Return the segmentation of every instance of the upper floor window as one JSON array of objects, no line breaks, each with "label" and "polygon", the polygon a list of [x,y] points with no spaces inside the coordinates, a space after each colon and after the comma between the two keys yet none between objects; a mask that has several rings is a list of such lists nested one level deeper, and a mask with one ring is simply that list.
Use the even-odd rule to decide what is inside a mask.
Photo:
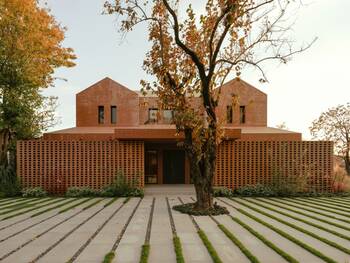
[{"label": "upper floor window", "polygon": [[244,106],[240,106],[240,123],[243,124],[246,122],[246,107]]},{"label": "upper floor window", "polygon": [[157,122],[158,120],[158,109],[156,108],[151,108],[150,107],[148,116],[148,120],[151,124],[153,122]]},{"label": "upper floor window", "polygon": [[227,105],[226,113],[226,117],[227,123],[233,123],[233,110],[232,105]]},{"label": "upper floor window", "polygon": [[117,107],[115,106],[111,106],[111,122],[112,124],[116,124],[117,120]]},{"label": "upper floor window", "polygon": [[98,122],[99,124],[103,124],[104,122],[104,106],[98,106]]},{"label": "upper floor window", "polygon": [[166,123],[172,123],[173,119],[173,110],[163,110],[163,122]]}]

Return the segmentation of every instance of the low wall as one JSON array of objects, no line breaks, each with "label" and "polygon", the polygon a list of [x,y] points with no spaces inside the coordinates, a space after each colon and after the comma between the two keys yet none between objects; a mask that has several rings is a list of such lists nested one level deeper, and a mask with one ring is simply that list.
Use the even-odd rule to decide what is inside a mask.
[{"label": "low wall", "polygon": [[[88,186],[94,188],[99,188],[111,183],[117,171],[121,169],[128,178],[139,182],[141,188],[144,184],[144,143],[140,141],[61,141],[33,140],[31,141],[18,141],[17,146],[17,172],[24,187],[31,187],[40,186],[53,193],[63,193],[69,186]],[[297,178],[306,181],[308,189],[320,191],[331,191],[331,178],[333,174],[333,146],[332,142],[300,141],[224,141],[219,148],[217,158],[217,173],[215,179],[215,185],[236,188],[249,184],[263,183],[271,180],[277,169],[283,175]]]},{"label": "low wall", "polygon": [[52,193],[63,193],[69,186],[88,186],[94,188],[100,188],[111,183],[117,171],[121,169],[130,180],[138,181],[140,187],[143,187],[144,181],[143,173],[144,169],[144,142],[136,141],[61,141],[31,140],[33,141],[19,141],[17,144],[17,173],[19,176],[23,187],[31,187],[40,186]]},{"label": "low wall", "polygon": [[300,184],[305,183],[308,190],[325,191],[331,191],[331,179],[333,175],[333,143],[326,141],[224,141],[220,146],[218,151],[215,184],[218,186],[224,186],[236,189],[245,185],[270,182],[277,173],[283,176],[288,176],[292,179],[299,180]]}]

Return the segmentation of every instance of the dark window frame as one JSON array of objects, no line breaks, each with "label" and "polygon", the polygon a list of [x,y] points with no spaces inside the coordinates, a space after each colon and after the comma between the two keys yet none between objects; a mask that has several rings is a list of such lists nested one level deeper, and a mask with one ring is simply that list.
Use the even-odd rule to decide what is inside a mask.
[{"label": "dark window frame", "polygon": [[[158,117],[159,111],[159,109],[157,108],[149,108],[148,111],[148,122],[150,123],[154,123],[158,122],[159,116]],[[155,119],[151,118],[151,111],[153,110],[157,111],[156,116],[156,118]]]},{"label": "dark window frame", "polygon": [[227,105],[226,110],[226,121],[228,124],[232,124],[233,122],[233,109],[232,105]]},{"label": "dark window frame", "polygon": [[246,106],[242,105],[241,107],[240,105],[240,124],[245,124],[246,122]]},{"label": "dark window frame", "polygon": [[98,105],[98,124],[104,124],[105,114],[104,106],[100,105],[99,107]]},{"label": "dark window frame", "polygon": [[[117,107],[116,105],[112,105],[110,108],[110,114],[111,120],[110,118],[111,124],[116,124],[117,122]],[[113,111],[114,109],[114,113],[113,115]]]}]

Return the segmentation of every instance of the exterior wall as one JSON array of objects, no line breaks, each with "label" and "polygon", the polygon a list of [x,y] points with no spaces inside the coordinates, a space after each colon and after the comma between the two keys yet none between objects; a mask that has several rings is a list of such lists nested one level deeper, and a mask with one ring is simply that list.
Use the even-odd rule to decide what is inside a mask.
[{"label": "exterior wall", "polygon": [[[138,178],[141,187],[144,183],[143,176],[137,178],[137,174],[144,172],[144,142],[140,141],[49,141],[38,140],[34,141],[19,141],[17,145],[17,173],[24,187],[31,187],[40,186],[53,193],[64,192],[69,186],[87,186],[95,188],[99,188],[111,183],[116,171],[121,169],[129,179]],[[275,168],[279,168],[283,175],[306,177],[310,187],[313,182],[317,191],[331,191],[331,178],[333,174],[333,146],[332,142],[284,141],[224,141],[218,149],[217,164],[217,174],[215,178],[215,185],[236,188],[249,184],[254,184],[270,180]]]},{"label": "exterior wall", "polygon": [[33,187],[40,186],[52,193],[64,193],[68,187],[75,186],[79,187],[86,186],[94,188],[100,188],[111,183],[118,170],[122,170],[125,176],[130,180],[138,180],[140,187],[143,187],[144,155],[144,146],[143,142],[137,141],[127,141],[123,142],[113,141],[51,141],[36,140],[34,141],[19,141],[17,144],[17,173],[24,187]]},{"label": "exterior wall", "polygon": [[281,175],[301,178],[305,178],[309,190],[326,191],[331,191],[331,180],[333,173],[333,143],[324,141],[252,141],[225,141],[220,146],[218,150],[217,163],[217,174],[215,178],[215,185],[220,186],[224,186],[235,189],[247,185],[266,182],[270,180],[276,169],[280,170]]},{"label": "exterior wall", "polygon": [[[102,127],[111,126],[136,126],[139,122],[139,116],[138,112],[139,102],[138,94],[108,78],[106,78],[81,92],[76,95],[76,127],[87,126],[98,126]],[[117,106],[117,120],[116,124],[111,124],[110,107],[114,105]],[[104,124],[98,124],[98,106],[104,106]]]},{"label": "exterior wall", "polygon": [[[221,119],[226,126],[267,126],[267,95],[254,87],[247,83],[242,80],[233,79],[225,84],[220,88],[220,96],[219,103],[217,109],[218,118]],[[226,123],[226,116],[227,106],[233,104],[232,97],[237,96],[236,104],[233,105],[233,124]],[[240,111],[239,106],[245,106],[246,110],[246,120],[244,124],[239,123]]]},{"label": "exterior wall", "polygon": [[242,133],[241,136],[240,141],[301,141],[302,137],[301,133]]}]

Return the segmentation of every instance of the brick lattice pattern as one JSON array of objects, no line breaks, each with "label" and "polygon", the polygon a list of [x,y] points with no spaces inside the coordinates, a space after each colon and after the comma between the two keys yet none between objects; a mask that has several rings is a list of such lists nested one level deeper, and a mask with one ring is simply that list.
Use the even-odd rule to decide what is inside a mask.
[{"label": "brick lattice pattern", "polygon": [[122,170],[125,176],[129,179],[139,183],[139,187],[143,187],[144,180],[142,175],[144,170],[144,145],[142,141],[57,141],[34,140],[30,141],[19,141],[17,145],[17,171],[22,183],[23,187],[31,187],[40,186],[52,193],[64,193],[68,187],[75,186],[79,187],[86,186],[98,189],[111,183],[118,170]]},{"label": "brick lattice pattern", "polygon": [[[94,188],[100,188],[111,183],[117,171],[122,170],[129,180],[136,180],[142,188],[144,184],[144,179],[142,175],[144,170],[144,143],[140,141],[58,141],[34,140],[32,141],[19,141],[17,145],[17,170],[23,186],[28,187],[40,186],[52,193],[62,193],[70,186],[88,186]],[[333,146],[332,142],[298,141],[225,141],[219,146],[217,164],[217,174],[215,180],[215,185],[236,188],[249,184],[263,183],[271,179],[277,170],[283,175],[288,175],[305,181],[309,190],[312,186],[316,191],[331,191],[331,179],[333,172]]]},{"label": "brick lattice pattern", "polygon": [[333,143],[325,141],[224,141],[220,146],[218,152],[215,183],[218,186],[224,186],[236,189],[245,185],[252,185],[258,183],[266,183],[274,177],[275,179],[279,173],[282,176],[289,176],[290,180],[297,180],[309,190],[324,191],[331,191],[331,180],[333,173]]}]

